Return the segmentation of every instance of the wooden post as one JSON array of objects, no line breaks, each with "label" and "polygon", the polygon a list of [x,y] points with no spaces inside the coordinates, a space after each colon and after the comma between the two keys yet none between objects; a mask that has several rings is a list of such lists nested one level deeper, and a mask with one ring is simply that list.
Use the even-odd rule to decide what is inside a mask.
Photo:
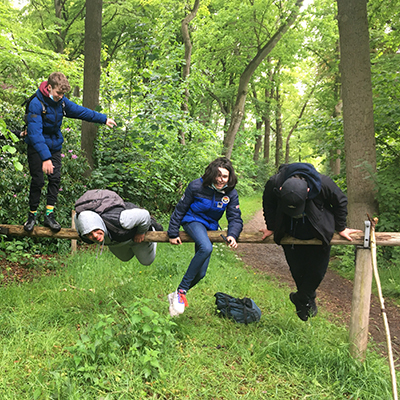
[{"label": "wooden post", "polygon": [[[77,211],[73,210],[71,212],[71,228],[73,229],[77,228],[75,226],[75,216],[76,212]],[[72,239],[71,242],[71,253],[72,253],[76,252],[77,248],[77,241],[76,239]]]},{"label": "wooden post", "polygon": [[361,361],[365,360],[366,351],[368,342],[368,331],[371,295],[372,275],[371,248],[367,248],[357,247],[356,260],[354,283],[352,298],[352,307],[349,334],[350,346],[350,354],[355,358]]}]

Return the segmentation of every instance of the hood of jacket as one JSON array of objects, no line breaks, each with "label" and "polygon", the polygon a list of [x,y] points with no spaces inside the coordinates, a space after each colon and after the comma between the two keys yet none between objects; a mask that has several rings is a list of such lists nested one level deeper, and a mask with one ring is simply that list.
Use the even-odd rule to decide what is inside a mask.
[{"label": "hood of jacket", "polygon": [[48,81],[44,81],[40,84],[39,89],[39,91],[44,95],[42,96],[49,97],[48,86]]},{"label": "hood of jacket", "polygon": [[285,165],[284,176],[285,182],[289,178],[295,175],[299,175],[303,176],[306,180],[308,184],[309,189],[308,198],[311,199],[315,198],[319,194],[321,190],[321,180],[320,175],[313,165],[308,163],[293,163]]},{"label": "hood of jacket", "polygon": [[83,236],[88,234],[94,230],[99,229],[105,232],[105,237],[108,237],[108,232],[105,224],[103,220],[96,212],[90,211],[82,211],[79,215],[75,217],[76,228],[80,236]]}]

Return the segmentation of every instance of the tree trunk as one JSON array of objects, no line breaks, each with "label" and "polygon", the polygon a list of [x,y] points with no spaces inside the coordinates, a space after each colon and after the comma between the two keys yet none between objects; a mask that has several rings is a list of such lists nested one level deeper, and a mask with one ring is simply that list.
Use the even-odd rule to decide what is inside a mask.
[{"label": "tree trunk", "polygon": [[281,163],[282,157],[282,147],[283,143],[282,134],[282,118],[281,109],[280,96],[279,89],[277,86],[276,91],[276,104],[277,102],[276,109],[276,140],[275,161],[275,167],[278,168]]},{"label": "tree trunk", "polygon": [[285,161],[285,163],[289,163],[290,149],[290,139],[293,133],[297,127],[304,113],[307,106],[308,102],[312,95],[315,89],[315,85],[311,91],[309,95],[308,95],[304,104],[297,119],[295,123],[291,129],[286,139]]},{"label": "tree trunk", "polygon": [[60,22],[56,24],[60,27],[57,29],[58,33],[55,38],[56,44],[55,43],[57,53],[62,54],[64,50],[64,40],[62,36],[62,8],[63,4],[61,0],[54,0],[55,14],[56,18],[60,20]]},{"label": "tree trunk", "polygon": [[246,67],[240,78],[238,90],[234,107],[232,111],[232,115],[230,125],[224,139],[224,155],[230,159],[232,152],[236,135],[239,129],[244,113],[245,103],[247,95],[249,82],[253,74],[257,68],[265,58],[274,48],[281,38],[295,21],[299,13],[299,9],[303,2],[303,0],[297,0],[294,9],[287,19],[280,26],[277,31],[265,45],[258,52]]},{"label": "tree trunk", "polygon": [[[259,159],[260,150],[262,145],[262,136],[261,134],[257,134],[256,136],[256,140],[253,158],[254,161],[258,161]],[[257,132],[260,132],[262,127],[262,121],[257,121],[256,124],[256,128]]]},{"label": "tree trunk", "polygon": [[[192,48],[192,44],[190,39],[189,28],[189,24],[195,17],[199,8],[200,0],[195,0],[194,6],[192,10],[182,21],[181,25],[181,29],[183,40],[185,47],[185,64],[183,65],[182,76],[183,81],[185,82],[190,74],[191,56]],[[189,110],[188,103],[189,95],[189,91],[187,85],[186,85],[184,90],[183,101],[181,105],[181,109],[186,116]],[[185,135],[184,131],[180,129],[178,134],[179,142],[183,145],[185,145]]]},{"label": "tree trunk", "polygon": [[[102,0],[86,0],[85,36],[84,82],[83,87],[83,106],[94,110],[99,104],[99,93],[101,69],[100,64],[102,29]],[[87,172],[87,175],[90,175],[94,165],[93,153],[94,149],[94,143],[98,130],[96,124],[83,121],[82,124],[81,143],[81,147],[87,158],[90,168]]]},{"label": "tree trunk", "polygon": [[[264,129],[264,162],[269,164],[270,158],[270,144],[271,122],[271,102],[273,98],[273,89],[267,86],[265,89],[265,97],[266,109],[264,117],[263,115]],[[269,80],[272,87],[273,81],[273,73],[271,69],[269,76]],[[268,61],[269,63],[269,58]]]},{"label": "tree trunk", "polygon": [[265,163],[269,163],[270,157],[270,133],[271,129],[270,122],[270,117],[268,116],[263,119],[264,123],[264,161]]},{"label": "tree trunk", "polygon": [[346,162],[347,192],[349,203],[348,208],[349,212],[348,221],[350,227],[363,229],[367,213],[371,216],[378,211],[374,196],[374,184],[370,176],[376,169],[376,148],[374,130],[369,38],[367,12],[367,0],[337,0],[338,8],[338,20],[340,40],[340,67],[342,87],[344,133]]}]

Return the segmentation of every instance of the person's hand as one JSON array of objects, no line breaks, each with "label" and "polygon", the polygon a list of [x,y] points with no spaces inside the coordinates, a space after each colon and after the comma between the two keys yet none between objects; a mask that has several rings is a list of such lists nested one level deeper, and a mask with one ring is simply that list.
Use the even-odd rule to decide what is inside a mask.
[{"label": "person's hand", "polygon": [[25,131],[20,132],[20,136],[21,138],[27,136],[28,132],[27,134],[27,129],[23,130]]},{"label": "person's hand", "polygon": [[43,161],[42,166],[42,170],[45,174],[49,175],[53,173],[54,169],[54,167],[52,162],[49,158],[49,160]]},{"label": "person's hand", "polygon": [[107,118],[106,123],[107,126],[111,128],[114,126],[117,126],[116,122],[113,119]]},{"label": "person's hand", "polygon": [[238,246],[238,243],[237,243],[235,238],[231,236],[227,236],[227,238],[226,238],[228,243],[231,248],[235,248],[235,250]]},{"label": "person's hand", "polygon": [[360,232],[362,232],[362,230],[353,229],[349,228],[346,228],[342,231],[337,233],[341,236],[345,238],[350,241],[352,241],[353,240],[350,235],[353,233]]},{"label": "person's hand", "polygon": [[263,228],[258,230],[261,232],[263,232],[263,235],[262,240],[266,239],[267,237],[272,235],[274,232],[270,230],[267,229],[267,228]]},{"label": "person's hand", "polygon": [[133,240],[135,243],[139,243],[143,242],[145,238],[145,234],[144,233],[138,234],[138,233],[134,236]]},{"label": "person's hand", "polygon": [[174,245],[178,245],[182,244],[182,242],[179,236],[176,238],[169,238],[169,240],[170,244]]}]

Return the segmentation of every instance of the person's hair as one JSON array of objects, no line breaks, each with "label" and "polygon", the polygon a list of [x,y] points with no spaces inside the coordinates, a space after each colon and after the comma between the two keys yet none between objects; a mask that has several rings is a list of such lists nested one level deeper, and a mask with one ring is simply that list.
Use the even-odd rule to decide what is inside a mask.
[{"label": "person's hair", "polygon": [[237,178],[233,167],[231,162],[228,158],[224,157],[219,157],[213,161],[206,167],[204,175],[202,176],[203,180],[203,186],[211,186],[215,181],[219,173],[219,168],[223,168],[229,170],[229,179],[227,185],[228,189],[231,190],[236,186],[237,182]]},{"label": "person's hair", "polygon": [[52,73],[51,73],[48,79],[48,84],[52,86],[52,88],[58,87],[61,90],[65,93],[69,92],[71,88],[69,83],[67,79],[63,73],[59,72],[54,72]]}]

